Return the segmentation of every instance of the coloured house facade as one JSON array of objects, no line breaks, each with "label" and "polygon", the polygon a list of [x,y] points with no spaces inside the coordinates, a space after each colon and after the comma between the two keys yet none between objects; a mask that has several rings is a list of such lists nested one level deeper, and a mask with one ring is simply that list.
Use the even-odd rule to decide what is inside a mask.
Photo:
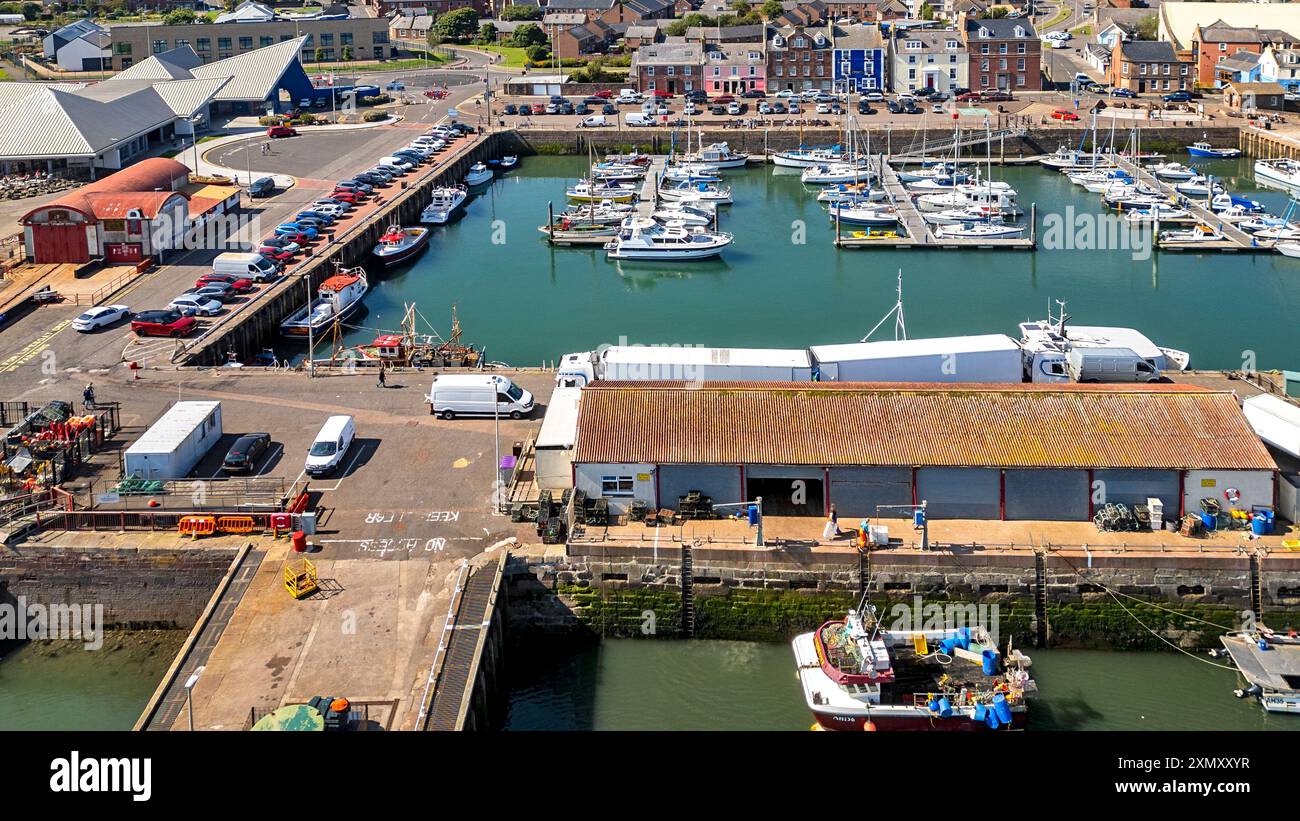
[{"label": "coloured house facade", "polygon": [[776,29],[768,43],[768,87],[774,90],[831,90],[834,82],[833,47],[830,28],[806,28],[801,25]]},{"label": "coloured house facade", "polygon": [[766,60],[763,43],[754,43],[725,43],[708,48],[704,53],[704,61],[702,66],[704,89],[710,93],[728,93],[735,94],[747,91],[767,91]]},{"label": "coloured house facade", "polygon": [[664,91],[670,94],[677,94],[700,88],[701,76],[700,72],[703,66],[703,47],[695,43],[656,43],[643,45],[633,56],[632,69],[635,75],[638,89],[644,93]]},{"label": "coloured house facade", "polygon": [[856,25],[845,27],[835,27],[832,32],[833,42],[832,60],[834,89],[842,93],[855,93],[871,90],[882,90],[888,87],[886,72],[886,47],[878,27],[874,25]]},{"label": "coloured house facade", "polygon": [[1024,19],[976,19],[964,18],[962,26],[969,58],[969,87],[973,90],[996,90],[1009,92],[1041,90],[1041,43],[1032,26]]},{"label": "coloured house facade", "polygon": [[1166,41],[1144,41],[1135,40],[1118,43],[1113,51],[1107,81],[1114,87],[1127,89],[1135,93],[1158,92],[1162,93],[1190,89],[1194,82],[1192,67],[1194,63],[1179,59],[1173,45]]},{"label": "coloured house facade", "polygon": [[1221,87],[1222,79],[1217,69],[1220,63],[1235,59],[1241,62],[1243,54],[1260,55],[1268,46],[1289,47],[1300,44],[1300,40],[1280,30],[1230,26],[1220,20],[1208,26],[1196,26],[1192,36],[1192,57],[1196,67],[1195,83],[1204,87]]},{"label": "coloured house facade", "polygon": [[1266,48],[1259,61],[1260,69],[1260,81],[1275,82],[1281,85],[1289,92],[1294,92],[1300,89],[1300,49],[1294,48],[1280,48],[1271,46]]},{"label": "coloured house facade", "polygon": [[928,88],[951,93],[953,89],[971,87],[969,80],[970,60],[966,45],[962,41],[961,33],[954,29],[917,29],[913,30],[896,31],[890,42],[890,78],[894,92],[915,91]]}]

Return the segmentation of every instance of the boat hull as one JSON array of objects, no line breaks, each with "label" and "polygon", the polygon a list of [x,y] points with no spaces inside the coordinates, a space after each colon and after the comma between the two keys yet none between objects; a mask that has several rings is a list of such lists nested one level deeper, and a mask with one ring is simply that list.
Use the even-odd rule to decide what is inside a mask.
[{"label": "boat hull", "polygon": [[410,244],[399,249],[391,250],[383,247],[375,249],[372,253],[373,258],[385,267],[392,267],[402,264],[419,255],[427,246],[430,234],[426,233]]},{"label": "boat hull", "polygon": [[1241,152],[1237,149],[1206,149],[1189,146],[1187,150],[1190,156],[1194,157],[1211,158],[1234,158],[1240,156]]},{"label": "boat hull", "polygon": [[719,256],[725,246],[717,246],[704,249],[692,250],[675,250],[667,251],[655,249],[633,249],[609,250],[607,254],[608,258],[617,260],[650,261],[703,260]]},{"label": "boat hull", "polygon": [[[958,732],[991,731],[990,727],[965,715],[954,715],[946,718],[917,709],[881,706],[872,708],[870,716],[866,714],[854,715],[814,710],[812,715],[821,729],[835,731],[864,731],[869,718],[875,730],[892,732],[925,731],[954,731]],[[1023,729],[1028,715],[1022,711],[1013,711],[1010,729]],[[1001,725],[999,731],[1008,729],[1007,725]]]},{"label": "boat hull", "polygon": [[294,324],[288,324],[291,320],[281,324],[281,334],[284,338],[305,340],[314,335],[319,339],[321,334],[332,326],[336,320],[342,321],[347,319],[357,312],[362,305],[362,299],[359,297],[336,315],[332,315],[321,321],[312,324],[309,331],[308,323]]}]

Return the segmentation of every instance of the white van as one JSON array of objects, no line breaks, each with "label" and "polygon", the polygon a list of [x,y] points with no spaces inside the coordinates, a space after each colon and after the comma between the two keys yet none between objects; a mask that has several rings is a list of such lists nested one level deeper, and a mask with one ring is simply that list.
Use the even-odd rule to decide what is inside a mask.
[{"label": "white van", "polygon": [[517,386],[508,377],[492,374],[444,374],[436,377],[426,400],[430,406],[430,413],[438,415],[444,419],[452,419],[459,415],[507,415],[513,419],[519,419],[531,413],[535,405],[534,397],[527,391]]},{"label": "white van", "polygon": [[250,252],[226,252],[218,255],[214,260],[212,266],[213,272],[219,274],[226,274],[261,282],[272,280],[278,276],[279,268],[276,263],[258,253]]},{"label": "white van", "polygon": [[652,115],[641,113],[629,113],[624,115],[624,124],[630,127],[649,126],[655,125],[655,121]]},{"label": "white van", "polygon": [[328,474],[340,465],[355,438],[355,426],[353,417],[344,415],[329,417],[313,441],[306,459],[305,468],[306,472],[313,477]]},{"label": "white van", "polygon": [[607,118],[603,115],[591,115],[586,117],[576,125],[580,128],[593,128],[604,127],[609,125]]},{"label": "white van", "polygon": [[621,89],[616,100],[617,103],[640,103],[644,98],[642,94],[634,89],[630,88]]}]

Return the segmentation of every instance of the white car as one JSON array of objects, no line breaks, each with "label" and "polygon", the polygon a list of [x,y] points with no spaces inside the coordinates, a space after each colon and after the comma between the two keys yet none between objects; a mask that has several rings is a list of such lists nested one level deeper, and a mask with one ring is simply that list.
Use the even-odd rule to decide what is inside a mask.
[{"label": "white car", "polygon": [[733,116],[741,114],[741,106],[739,102],[732,101],[727,107],[727,114]]},{"label": "white car", "polygon": [[783,89],[777,92],[776,92],[775,96],[779,98],[790,98],[795,96],[795,92],[789,89]]},{"label": "white car", "polygon": [[345,215],[347,211],[344,203],[327,200],[314,202],[309,206],[308,210],[314,211],[330,215],[337,219]]},{"label": "white car", "polygon": [[882,92],[878,90],[872,90],[870,91],[863,92],[862,97],[864,99],[871,102],[883,102],[885,98]]},{"label": "white car", "polygon": [[188,316],[200,315],[205,316],[214,316],[222,310],[222,303],[216,300],[206,298],[195,295],[185,294],[174,299],[168,306],[171,309]]},{"label": "white car", "polygon": [[830,114],[830,105],[826,103],[818,103],[816,106],[816,112],[820,114]]},{"label": "white car", "polygon": [[694,116],[699,114],[700,112],[694,102],[687,102],[682,112],[684,116]]},{"label": "white car", "polygon": [[72,321],[71,326],[77,332],[90,332],[97,328],[107,326],[126,318],[130,315],[129,306],[118,304],[91,308]]}]

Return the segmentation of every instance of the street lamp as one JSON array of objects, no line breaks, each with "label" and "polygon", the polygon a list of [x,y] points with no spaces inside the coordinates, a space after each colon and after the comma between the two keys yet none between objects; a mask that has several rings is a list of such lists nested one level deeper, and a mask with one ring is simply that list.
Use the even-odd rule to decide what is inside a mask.
[{"label": "street lamp", "polygon": [[187,680],[184,685],[186,692],[186,698],[188,709],[188,721],[189,731],[193,732],[195,730],[194,723],[192,695],[192,691],[205,669],[205,666],[199,666],[195,671]]}]

